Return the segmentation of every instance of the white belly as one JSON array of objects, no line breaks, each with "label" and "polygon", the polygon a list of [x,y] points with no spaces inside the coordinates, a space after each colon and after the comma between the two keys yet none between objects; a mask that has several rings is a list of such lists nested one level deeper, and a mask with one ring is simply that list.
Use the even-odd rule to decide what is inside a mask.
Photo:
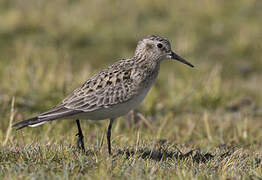
[{"label": "white belly", "polygon": [[99,109],[92,112],[81,113],[74,116],[73,117],[75,118],[93,120],[102,120],[106,119],[115,118],[122,116],[126,114],[131,110],[135,109],[143,100],[147,94],[151,86],[150,87],[143,90],[136,96],[133,97],[133,98],[126,102],[119,104],[113,105],[112,107]]}]

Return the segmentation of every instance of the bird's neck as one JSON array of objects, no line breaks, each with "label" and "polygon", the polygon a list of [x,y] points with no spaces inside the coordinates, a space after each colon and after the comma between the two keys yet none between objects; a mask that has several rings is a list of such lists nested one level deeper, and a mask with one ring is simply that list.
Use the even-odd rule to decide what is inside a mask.
[{"label": "bird's neck", "polygon": [[138,64],[137,65],[138,69],[136,73],[139,77],[138,79],[140,79],[139,81],[142,83],[146,84],[146,86],[151,86],[156,79],[158,75],[160,68],[160,62],[156,61],[148,61],[144,60],[146,61],[142,61]]}]

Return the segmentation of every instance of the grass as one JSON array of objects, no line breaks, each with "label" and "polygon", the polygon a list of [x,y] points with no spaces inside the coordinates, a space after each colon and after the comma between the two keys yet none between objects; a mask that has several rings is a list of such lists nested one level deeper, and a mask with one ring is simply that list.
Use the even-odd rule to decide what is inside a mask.
[{"label": "grass", "polygon": [[[204,0],[198,1],[148,1],[70,0],[36,1],[2,0],[0,4],[0,120],[0,179],[85,179],[218,179],[262,179],[262,125],[261,121],[262,115],[262,73],[261,12],[262,2],[257,0],[209,1]],[[120,58],[132,56],[137,41],[148,34],[158,34],[169,38],[176,52],[197,67],[192,69],[182,64],[170,61],[163,62],[158,80],[141,106],[126,116],[118,119],[112,129],[112,145],[113,157],[108,157],[105,134],[108,121],[94,122],[82,121],[87,151],[85,154],[76,150],[76,126],[73,120],[62,120],[34,128],[28,128],[21,131],[10,131],[10,123],[23,120],[46,110],[54,105],[93,74]]]}]

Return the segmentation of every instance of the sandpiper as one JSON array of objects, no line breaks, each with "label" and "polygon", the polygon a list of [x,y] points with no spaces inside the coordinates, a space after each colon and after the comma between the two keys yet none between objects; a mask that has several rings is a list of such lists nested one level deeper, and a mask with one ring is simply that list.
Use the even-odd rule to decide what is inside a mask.
[{"label": "sandpiper", "polygon": [[133,57],[125,59],[121,59],[112,65],[89,78],[82,86],[76,89],[60,103],[46,112],[42,113],[35,117],[14,124],[13,127],[19,129],[26,127],[35,127],[57,119],[70,118],[76,119],[78,130],[78,139],[77,144],[80,149],[85,150],[83,135],[80,124],[79,119],[98,120],[110,119],[109,125],[107,131],[107,141],[109,154],[111,154],[111,131],[112,125],[115,119],[126,114],[131,110],[136,108],[142,101],[145,97],[155,81],[159,72],[161,62],[165,59],[172,59],[177,60],[194,68],[194,66],[179,56],[171,50],[170,42],[165,38],[155,35],[151,35],[139,41]]}]

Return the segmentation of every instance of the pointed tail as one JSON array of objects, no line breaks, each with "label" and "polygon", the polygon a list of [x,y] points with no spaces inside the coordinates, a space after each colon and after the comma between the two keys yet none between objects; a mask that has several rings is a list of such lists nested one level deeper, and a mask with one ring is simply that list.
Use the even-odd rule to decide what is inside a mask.
[{"label": "pointed tail", "polygon": [[22,121],[17,123],[12,126],[13,128],[17,128],[17,130],[21,129],[28,126],[30,127],[34,127],[47,123],[47,122],[63,118],[71,116],[77,114],[82,111],[67,109],[63,107],[61,108],[54,108],[50,110],[35,117]]},{"label": "pointed tail", "polygon": [[48,121],[43,121],[43,120],[41,121],[38,117],[34,117],[29,119],[28,119],[17,123],[13,125],[12,124],[12,128],[16,128],[18,130],[28,126],[33,127],[37,126],[38,124],[40,125],[45,123]]}]

